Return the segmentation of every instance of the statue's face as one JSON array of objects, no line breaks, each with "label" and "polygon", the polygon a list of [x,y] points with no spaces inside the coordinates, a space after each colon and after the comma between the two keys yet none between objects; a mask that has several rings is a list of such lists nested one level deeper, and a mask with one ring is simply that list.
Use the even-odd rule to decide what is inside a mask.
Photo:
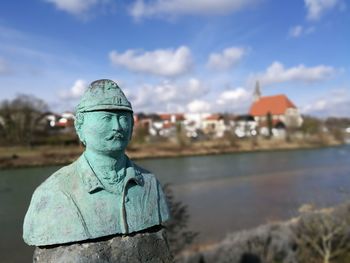
[{"label": "statue's face", "polygon": [[132,113],[125,111],[92,111],[84,114],[84,120],[81,131],[85,142],[86,148],[93,151],[108,155],[112,155],[125,150],[127,146],[131,136],[132,130]]}]

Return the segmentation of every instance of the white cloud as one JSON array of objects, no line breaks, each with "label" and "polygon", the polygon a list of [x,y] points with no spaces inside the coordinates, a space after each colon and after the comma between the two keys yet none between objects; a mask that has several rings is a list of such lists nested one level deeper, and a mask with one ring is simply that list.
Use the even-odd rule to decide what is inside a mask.
[{"label": "white cloud", "polygon": [[211,104],[204,100],[200,100],[196,99],[187,104],[187,110],[191,113],[207,113],[211,111]]},{"label": "white cloud", "polygon": [[77,99],[81,97],[85,91],[88,85],[87,84],[85,80],[79,79],[77,80],[76,80],[72,87],[68,90],[62,91],[60,92],[59,97],[62,99],[70,100],[71,99]]},{"label": "white cloud", "polygon": [[349,86],[347,89],[333,90],[319,98],[306,104],[302,108],[301,106],[301,111],[303,114],[314,115],[325,117],[331,116],[342,117],[340,116],[346,117],[350,117],[350,99]]},{"label": "white cloud", "polygon": [[73,15],[80,16],[84,16],[88,14],[91,10],[92,9],[97,7],[98,6],[107,4],[110,0],[45,0],[46,2],[54,4],[57,9],[67,12]]},{"label": "white cloud", "polygon": [[311,26],[306,28],[300,25],[299,25],[292,27],[289,31],[289,36],[295,38],[297,38],[303,35],[307,35],[313,33],[315,31],[315,27]]},{"label": "white cloud", "polygon": [[237,113],[247,112],[248,107],[251,101],[251,94],[247,90],[242,87],[237,88],[225,90],[220,93],[216,94],[211,94],[214,95],[210,98],[202,99],[195,99],[187,104],[187,110],[192,113],[198,113],[221,112],[233,112]]},{"label": "white cloud", "polygon": [[324,13],[330,10],[335,8],[335,7],[343,5],[343,3],[339,0],[303,0],[305,1],[305,5],[307,9],[307,18],[314,21],[319,20]]},{"label": "white cloud", "polygon": [[195,78],[192,78],[184,82],[167,81],[154,85],[146,84],[136,89],[133,89],[134,96],[129,97],[135,111],[138,112],[182,112],[199,113],[222,112],[246,112],[251,101],[251,93],[242,87],[228,89],[221,92],[210,92],[210,88],[201,81]]},{"label": "white cloud", "polygon": [[328,102],[327,104],[327,100],[323,99],[319,99],[319,100],[313,102],[303,107],[302,110],[303,113],[312,113],[316,111],[322,111],[326,109]]},{"label": "white cloud", "polygon": [[243,57],[247,52],[248,51],[244,48],[240,47],[232,47],[224,49],[221,53],[211,53],[208,60],[207,65],[210,68],[218,70],[225,70],[230,68],[237,64]]},{"label": "white cloud", "polygon": [[116,51],[110,51],[109,57],[111,61],[114,65],[123,67],[131,71],[142,73],[157,75],[161,76],[170,77],[178,76],[189,72],[192,66],[192,58],[191,53],[189,48],[185,46],[181,46],[175,50],[173,49],[159,49],[152,51],[143,52],[136,50],[128,50],[123,53],[119,53]]},{"label": "white cloud", "polygon": [[249,78],[251,83],[255,83],[258,79],[262,85],[266,85],[276,83],[288,82],[295,81],[304,82],[308,83],[315,82],[327,79],[334,75],[336,71],[336,69],[330,66],[321,65],[313,67],[307,67],[302,64],[294,67],[289,68],[285,68],[284,65],[276,61],[269,66],[264,73],[255,74]]},{"label": "white cloud", "polygon": [[0,57],[0,75],[6,75],[10,73],[11,72],[10,67],[7,61],[4,61],[6,60]]},{"label": "white cloud", "polygon": [[290,29],[289,35],[293,37],[299,37],[301,35],[303,31],[303,27],[299,25],[296,26]]},{"label": "white cloud", "polygon": [[239,88],[233,88],[226,90],[222,91],[218,96],[215,102],[215,111],[220,112],[225,112],[246,113],[251,102],[251,92],[247,91],[246,89],[242,87],[237,87]]},{"label": "white cloud", "polygon": [[199,80],[195,78],[192,78],[184,82],[169,81],[165,81],[156,85],[145,84],[138,88],[133,90],[134,96],[130,97],[133,107],[136,111],[155,112],[180,111],[186,110],[183,107],[194,98],[202,97],[204,95],[208,93],[208,87]]},{"label": "white cloud", "polygon": [[199,80],[195,78],[191,78],[190,80],[189,78],[186,88],[190,95],[191,94],[199,95],[208,90],[208,88]]},{"label": "white cloud", "polygon": [[221,93],[218,98],[217,103],[220,105],[224,105],[234,103],[240,101],[245,100],[250,97],[250,94],[244,88],[240,87],[239,88],[231,90],[226,90]]},{"label": "white cloud", "polygon": [[137,19],[144,17],[148,17],[160,15],[211,15],[228,14],[233,12],[238,11],[256,4],[259,0],[189,0],[154,0],[146,2],[143,0],[137,0],[131,8],[130,12],[133,17]]}]

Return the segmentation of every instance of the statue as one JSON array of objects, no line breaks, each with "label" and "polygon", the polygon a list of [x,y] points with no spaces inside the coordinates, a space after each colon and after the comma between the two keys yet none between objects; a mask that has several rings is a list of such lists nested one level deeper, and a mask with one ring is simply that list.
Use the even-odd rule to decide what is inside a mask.
[{"label": "statue", "polygon": [[160,225],[170,217],[165,196],[159,183],[154,175],[133,163],[125,154],[125,150],[131,138],[133,127],[133,112],[131,104],[115,82],[105,79],[92,82],[85,93],[76,109],[75,127],[80,140],[85,146],[85,151],[75,162],[60,169],[52,175],[35,190],[28,210],[24,220],[23,237],[28,245],[43,246],[67,244],[116,235],[128,235],[144,231]]}]

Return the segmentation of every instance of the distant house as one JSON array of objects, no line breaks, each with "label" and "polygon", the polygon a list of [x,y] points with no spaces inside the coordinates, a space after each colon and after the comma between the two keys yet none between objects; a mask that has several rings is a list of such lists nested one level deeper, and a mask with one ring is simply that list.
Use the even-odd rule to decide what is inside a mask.
[{"label": "distant house", "polygon": [[74,123],[75,117],[73,113],[71,112],[65,112],[61,114],[60,114],[49,112],[45,113],[44,113],[38,121],[36,125],[37,125],[37,130],[43,131],[47,131],[52,134],[69,133],[74,133]]},{"label": "distant house", "polygon": [[134,128],[136,132],[140,129],[144,129],[147,133],[153,136],[159,135],[159,131],[162,129],[163,123],[159,115],[157,114],[149,114],[139,113],[135,113],[134,116]]},{"label": "distant house", "polygon": [[75,117],[73,113],[71,112],[65,112],[61,114],[61,115],[56,122],[56,124],[55,126],[69,129],[74,127],[74,123]]},{"label": "distant house", "polygon": [[176,127],[178,123],[183,123],[185,119],[183,114],[146,114],[141,113],[139,114],[135,114],[134,117],[135,129],[142,128],[148,130],[149,135],[155,136],[170,137],[176,134]]},{"label": "distant house", "polygon": [[143,113],[136,113],[133,115],[134,119],[134,129],[136,130],[141,129],[145,129],[149,134],[153,123],[153,121],[156,117],[156,119],[160,119],[159,118],[157,115],[155,118],[152,118],[155,117],[151,115],[147,115]]},{"label": "distant house", "polygon": [[298,109],[295,105],[286,95],[282,94],[271,96],[261,96],[259,85],[257,82],[254,97],[254,101],[250,109],[249,114],[253,116],[256,121],[261,129],[265,130],[268,125],[268,115],[271,115],[272,128],[277,129],[294,128],[301,127],[303,120],[300,113]]},{"label": "distant house", "polygon": [[211,135],[215,137],[223,137],[226,130],[225,119],[224,121],[224,116],[220,114],[212,114],[205,118],[202,123],[203,123],[203,130],[205,134]]},{"label": "distant house", "polygon": [[174,137],[176,136],[177,128],[175,123],[167,122],[166,124],[165,122],[159,132],[159,135],[163,137],[168,137],[166,138]]},{"label": "distant house", "polygon": [[185,120],[184,115],[184,114],[179,113],[175,113],[171,114],[165,113],[167,114],[159,114],[159,116],[162,122],[165,123],[174,123],[183,122]]},{"label": "distant house", "polygon": [[239,115],[235,117],[234,124],[234,132],[236,136],[240,138],[253,136],[257,135],[257,122],[252,115]]},{"label": "distant house", "polygon": [[185,113],[184,116],[184,120],[183,122],[184,128],[186,132],[186,136],[193,139],[199,139],[203,134],[203,121],[211,114],[207,113]]}]

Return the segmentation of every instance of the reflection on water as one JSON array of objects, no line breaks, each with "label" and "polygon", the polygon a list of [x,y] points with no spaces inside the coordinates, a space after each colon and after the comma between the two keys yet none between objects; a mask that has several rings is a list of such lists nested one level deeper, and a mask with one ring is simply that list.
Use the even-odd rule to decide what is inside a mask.
[{"label": "reflection on water", "polygon": [[350,168],[334,166],[326,169],[316,169],[313,171],[310,169],[281,173],[274,173],[270,175],[260,175],[241,178],[228,178],[180,187],[176,187],[176,194],[189,205],[191,216],[191,225],[193,229],[201,232],[201,241],[207,241],[213,239],[220,239],[228,232],[251,227],[267,222],[282,219],[286,219],[296,214],[299,207],[306,202],[324,206],[340,202],[344,196],[339,192],[339,188],[345,185],[350,186],[350,178],[346,175],[350,174]]},{"label": "reflection on water", "polygon": [[[350,189],[350,146],[343,147],[308,150],[231,154],[223,155],[149,160],[137,161],[140,165],[154,172],[162,183],[171,183],[176,197],[188,205],[191,217],[190,226],[193,230],[201,232],[199,242],[207,242],[223,238],[226,233],[237,230],[252,227],[265,222],[286,219],[297,214],[297,209],[304,203],[311,203],[324,206],[332,205],[345,200],[348,196],[343,194],[339,189]],[[31,195],[35,188],[49,175],[60,167],[46,167],[44,168],[32,168],[0,171],[0,224],[1,228],[0,253],[4,262],[27,262],[32,255],[32,249],[24,244],[21,238],[23,216],[29,204]]]},{"label": "reflection on water", "polygon": [[200,157],[191,157],[172,159],[164,159],[160,162],[156,160],[147,160],[140,162],[141,165],[155,172],[162,182],[171,182],[176,196],[189,206],[189,211],[191,215],[191,229],[201,232],[200,241],[204,242],[221,239],[229,232],[254,226],[271,221],[286,219],[296,215],[299,207],[305,203],[312,203],[319,206],[328,206],[344,201],[347,197],[340,189],[350,189],[350,146],[334,148],[290,151],[247,153]]}]

